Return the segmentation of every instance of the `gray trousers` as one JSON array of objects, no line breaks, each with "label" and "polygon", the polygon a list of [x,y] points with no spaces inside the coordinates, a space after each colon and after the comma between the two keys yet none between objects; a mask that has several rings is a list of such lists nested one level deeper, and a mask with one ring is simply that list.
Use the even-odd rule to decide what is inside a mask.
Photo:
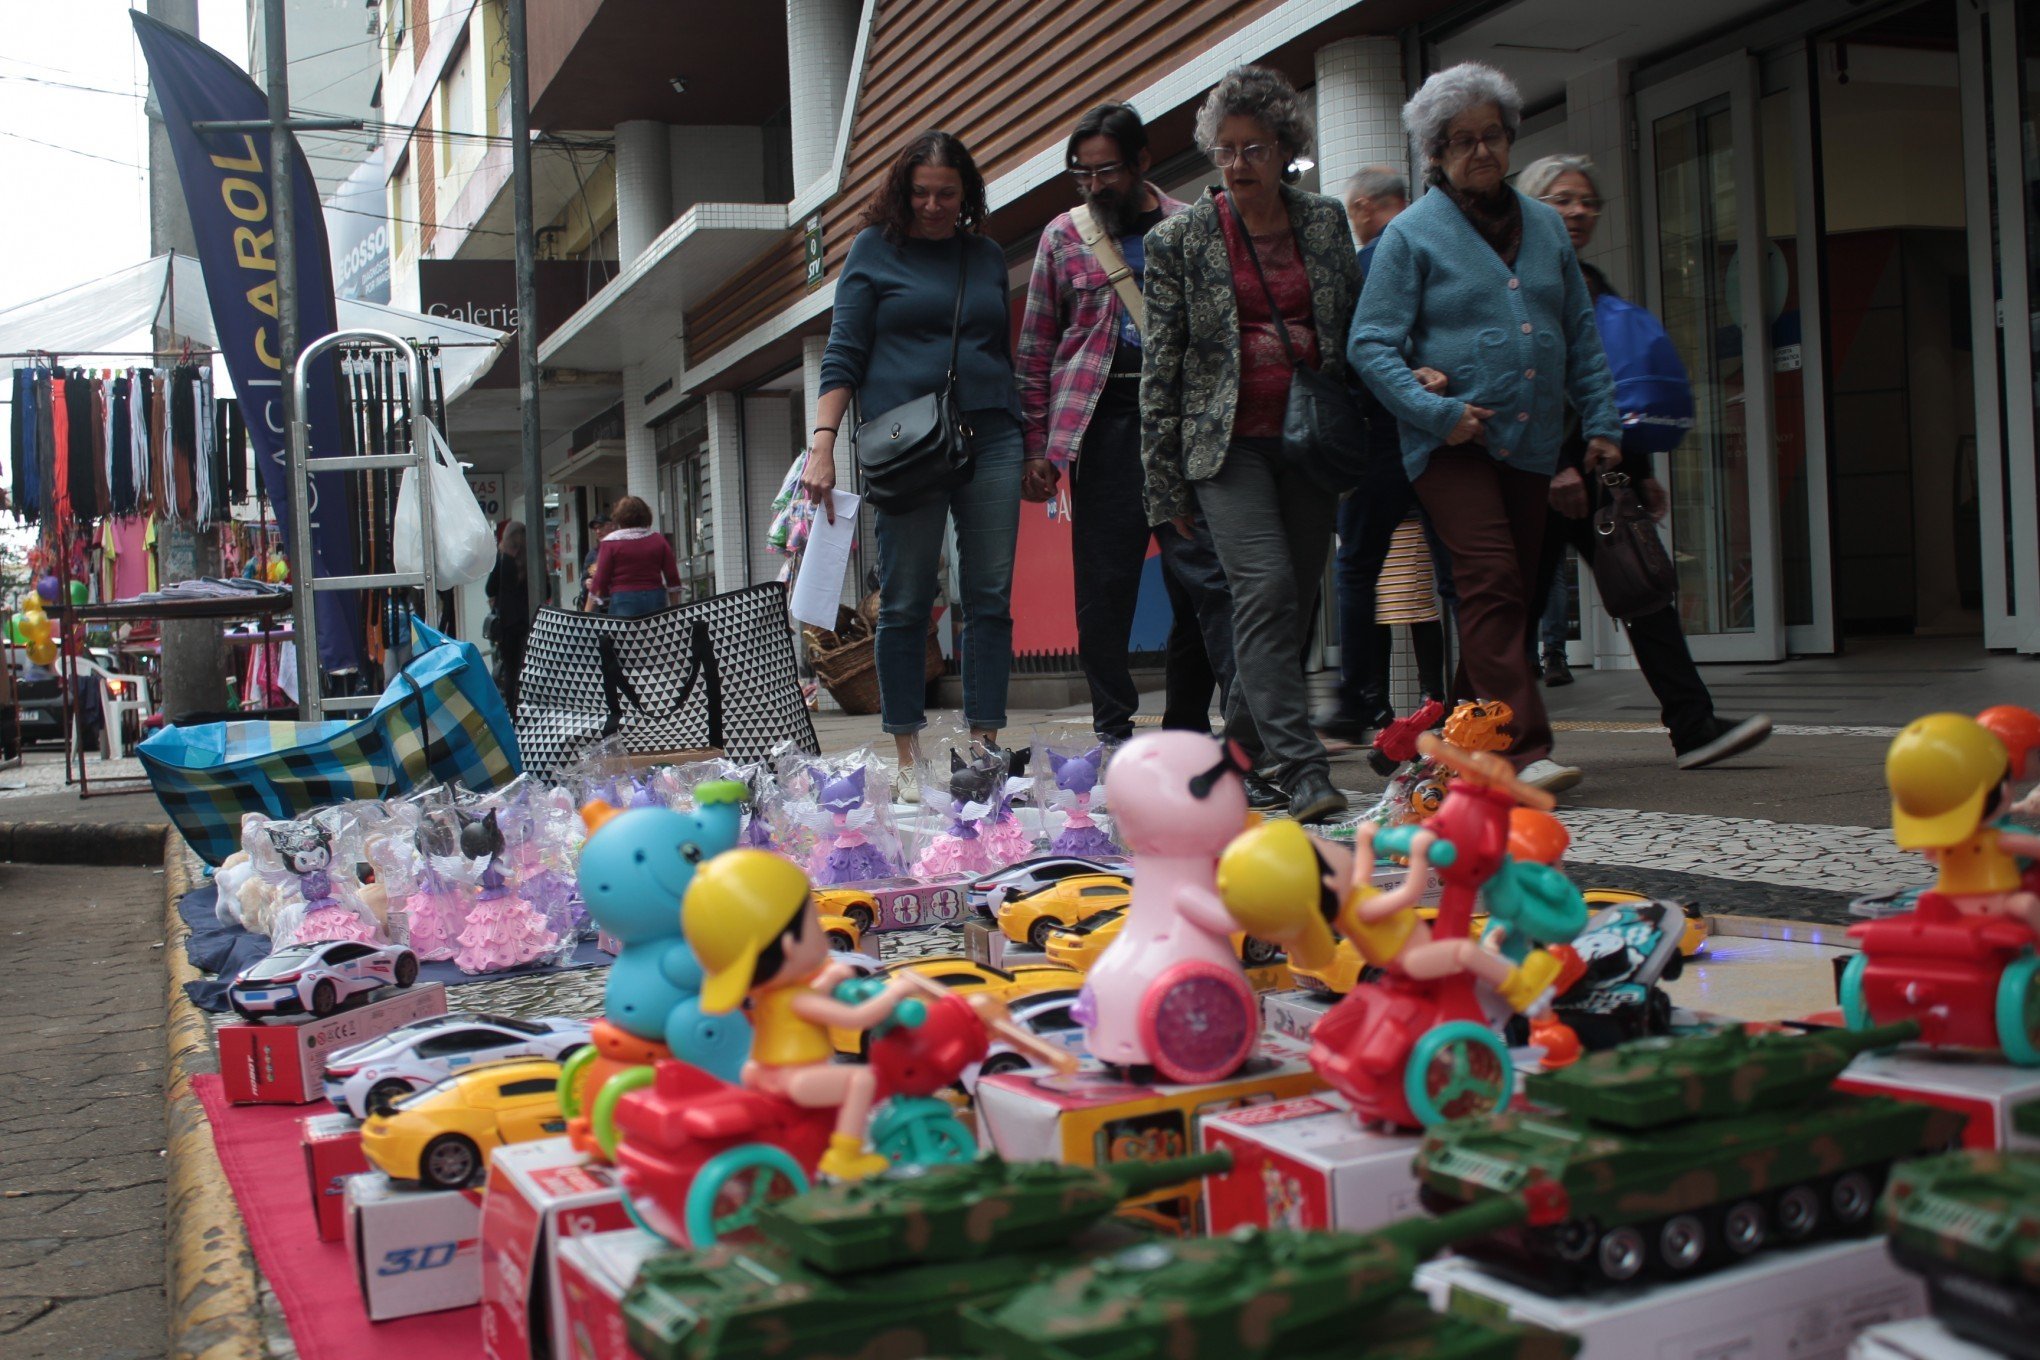
[{"label": "gray trousers", "polygon": [[1318,599],[1338,512],[1338,498],[1305,476],[1284,469],[1274,440],[1235,440],[1217,476],[1191,483],[1203,521],[1209,528],[1232,596],[1235,677],[1226,706],[1228,735],[1243,744],[1261,768],[1291,792],[1301,775],[1329,773],[1329,757],[1311,722],[1302,658],[1307,632],[1306,614]]}]

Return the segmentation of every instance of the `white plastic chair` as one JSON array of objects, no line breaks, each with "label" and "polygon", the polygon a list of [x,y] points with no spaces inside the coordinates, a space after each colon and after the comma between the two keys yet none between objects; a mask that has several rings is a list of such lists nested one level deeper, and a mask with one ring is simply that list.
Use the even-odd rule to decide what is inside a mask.
[{"label": "white plastic chair", "polygon": [[107,760],[130,754],[125,721],[126,715],[133,714],[138,738],[153,707],[147,678],[141,675],[116,673],[94,660],[81,658],[80,665],[98,679],[102,712],[102,756]]}]

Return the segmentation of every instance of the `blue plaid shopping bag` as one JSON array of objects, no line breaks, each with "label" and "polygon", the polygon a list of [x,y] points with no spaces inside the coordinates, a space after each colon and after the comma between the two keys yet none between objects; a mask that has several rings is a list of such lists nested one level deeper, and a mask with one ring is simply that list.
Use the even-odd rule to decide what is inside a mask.
[{"label": "blue plaid shopping bag", "polygon": [[136,748],[162,806],[198,855],[215,865],[240,848],[240,820],[248,811],[287,819],[336,802],[398,795],[432,779],[484,791],[515,777],[522,768],[516,737],[506,706],[477,649],[413,620],[415,658],[388,686],[373,710],[357,719],[320,722],[241,721],[162,729]]}]

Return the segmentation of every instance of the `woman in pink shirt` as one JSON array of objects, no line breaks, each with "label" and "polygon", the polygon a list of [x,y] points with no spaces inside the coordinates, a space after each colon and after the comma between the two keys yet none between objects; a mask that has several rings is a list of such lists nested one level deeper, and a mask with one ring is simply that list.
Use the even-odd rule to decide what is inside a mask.
[{"label": "woman in pink shirt", "polygon": [[626,495],[616,502],[611,517],[616,527],[600,544],[591,586],[593,595],[607,602],[606,612],[613,617],[643,617],[667,607],[670,589],[680,584],[676,560],[670,542],[651,527],[651,511],[644,499]]}]

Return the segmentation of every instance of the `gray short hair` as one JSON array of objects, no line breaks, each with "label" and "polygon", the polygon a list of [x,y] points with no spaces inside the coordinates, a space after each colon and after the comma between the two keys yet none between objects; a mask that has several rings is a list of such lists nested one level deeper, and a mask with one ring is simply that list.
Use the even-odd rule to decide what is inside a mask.
[{"label": "gray short hair", "polygon": [[1246,116],[1262,124],[1282,145],[1291,159],[1309,152],[1314,138],[1314,122],[1306,104],[1283,75],[1267,67],[1245,65],[1232,68],[1208,94],[1195,120],[1195,140],[1199,150],[1208,153],[1215,144],[1221,122],[1231,116]]},{"label": "gray short hair", "polygon": [[1513,143],[1521,122],[1523,100],[1514,82],[1499,70],[1480,63],[1466,62],[1432,74],[1403,108],[1402,118],[1416,161],[1425,165],[1441,159],[1447,130],[1453,119],[1482,104],[1496,105],[1505,131]]},{"label": "gray short hair", "polygon": [[1410,200],[1409,180],[1403,172],[1390,165],[1376,164],[1362,167],[1349,181],[1346,190],[1347,199],[1359,197],[1371,200],[1393,199]]},{"label": "gray short hair", "polygon": [[1542,198],[1557,179],[1568,173],[1578,174],[1585,178],[1596,197],[1600,196],[1596,167],[1588,156],[1569,153],[1560,153],[1538,159],[1522,170],[1516,180],[1516,188],[1528,198]]}]

